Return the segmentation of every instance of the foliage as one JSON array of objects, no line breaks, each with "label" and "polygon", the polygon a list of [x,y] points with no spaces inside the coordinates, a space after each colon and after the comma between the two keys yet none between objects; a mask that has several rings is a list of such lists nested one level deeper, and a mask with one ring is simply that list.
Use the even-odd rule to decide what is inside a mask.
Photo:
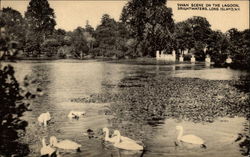
[{"label": "foliage", "polygon": [[9,39],[5,32],[5,27],[0,27],[0,36],[1,34],[0,39],[0,51],[7,51],[8,49],[8,45]]},{"label": "foliage", "polygon": [[24,112],[28,110],[28,105],[30,104],[23,102],[24,98],[21,94],[20,91],[20,87],[17,81],[14,76],[14,70],[12,66],[8,65],[0,69],[0,96],[1,94],[0,100],[1,104],[0,113],[0,139],[1,137],[0,144],[0,154],[3,154],[7,156],[11,156],[11,154],[18,154],[22,156],[27,155],[28,151],[28,147],[24,145],[18,144],[18,143],[14,141],[19,138],[19,136],[18,131],[21,130],[25,131],[25,129],[28,124],[26,121],[20,119]]},{"label": "foliage", "polygon": [[26,19],[30,30],[28,30],[35,33],[38,32],[42,32],[45,36],[46,37],[51,34],[53,33],[55,25],[56,25],[54,11],[50,6],[47,0],[31,0],[29,3],[29,5],[26,12],[25,13],[25,17]]},{"label": "foliage", "polygon": [[9,7],[5,8],[3,8],[2,13],[2,15],[1,15],[5,22],[5,26],[6,32],[11,40],[18,41],[19,43],[19,48],[22,48],[24,46],[25,42],[25,36],[26,32],[25,27],[25,21],[20,13],[20,12]]},{"label": "foliage", "polygon": [[42,43],[41,48],[42,52],[47,56],[49,57],[56,56],[59,46],[61,46],[59,41],[55,39],[47,39]]},{"label": "foliage", "polygon": [[239,67],[244,67],[249,69],[250,65],[250,43],[249,39],[250,35],[250,29],[247,29],[241,32],[234,28],[227,31],[227,32],[230,42],[229,51],[229,55],[232,57],[234,66]]},{"label": "foliage", "polygon": [[[50,6],[47,0],[31,0],[29,3],[27,10],[25,13],[25,19],[27,23],[28,28],[27,31],[27,41],[28,45],[34,45],[39,46],[38,49],[36,49],[36,51],[41,52],[40,48],[41,45],[49,35],[52,35],[55,25],[56,25],[54,11]],[[29,51],[35,51],[35,50],[29,49]],[[32,46],[30,47],[35,47],[33,46]]]},{"label": "foliage", "polygon": [[[211,57],[213,62],[217,64],[224,64],[226,58],[229,56],[234,60],[232,66],[242,68],[249,68],[250,58],[249,51],[249,29],[243,31],[239,31],[233,28],[224,33],[212,30],[210,25],[206,18],[198,16],[191,17],[186,20],[174,24],[172,10],[166,6],[166,0],[129,0],[123,9],[120,17],[120,21],[116,21],[107,14],[102,15],[100,26],[99,24],[95,30],[87,21],[85,27],[79,27],[70,33],[62,29],[54,29],[56,24],[54,11],[50,6],[47,0],[31,0],[25,14],[25,18],[17,11],[11,8],[3,8],[0,18],[0,25],[6,25],[6,39],[0,39],[1,45],[1,49],[5,51],[9,48],[13,40],[18,41],[18,48],[23,49],[26,56],[38,57],[45,54],[47,57],[59,56],[63,57],[68,56],[72,56],[76,58],[82,58],[86,55],[93,57],[98,56],[120,58],[134,58],[140,56],[155,56],[155,51],[160,50],[168,53],[175,49],[178,55],[182,53],[186,50],[190,53],[194,54],[197,60],[203,61],[208,53]],[[62,48],[68,49],[63,52]]]},{"label": "foliage", "polygon": [[24,52],[25,56],[34,57],[38,57],[41,53],[41,36],[37,36],[36,34],[30,34],[27,39],[26,42],[24,49]]},{"label": "foliage", "polygon": [[[204,48],[210,46],[209,43],[211,32],[212,31],[210,27],[211,26],[205,17],[195,16],[183,21],[176,24],[176,29],[174,34],[176,43],[175,45],[175,49],[182,51],[186,50],[191,51],[189,50],[194,49],[195,51],[193,52],[198,60],[204,60],[205,56]],[[210,40],[214,41],[213,39]]]},{"label": "foliage", "polygon": [[72,54],[72,49],[74,49],[70,46],[65,45],[60,47],[59,48],[57,52],[57,56],[61,58],[65,58],[71,54]]},{"label": "foliage", "polygon": [[208,47],[207,54],[209,54],[210,55],[212,60],[217,64],[222,64],[226,59],[228,54],[229,40],[226,35],[219,31],[212,31],[208,39],[207,40],[207,49]]},{"label": "foliage", "polygon": [[69,32],[68,35],[70,38],[70,43],[73,49],[72,52],[71,50],[73,56],[76,58],[83,58],[83,54],[87,54],[89,50],[89,48],[87,44],[87,42],[84,35],[85,31],[85,29],[81,27],[76,28],[73,32]]},{"label": "foliage", "polygon": [[94,28],[90,25],[88,21],[87,20],[85,27],[86,32],[88,32],[92,35],[94,32]]},{"label": "foliage", "polygon": [[172,18],[172,9],[166,7],[166,1],[162,0],[161,1],[145,0],[132,0],[127,3],[123,9],[121,16],[121,20],[127,27],[130,33],[131,37],[136,39],[137,43],[135,44],[134,51],[135,54],[139,45],[142,45],[140,50],[143,56],[147,55],[154,56],[156,51],[157,50],[161,50],[165,49],[170,50],[172,49],[172,34],[174,30],[174,22]]},{"label": "foliage", "polygon": [[[122,25],[122,24],[117,22],[107,14],[102,15],[101,24],[97,26],[94,36],[96,40],[97,45],[100,49],[101,50],[99,54],[99,55],[107,57],[111,57],[116,56],[121,57],[123,56],[124,44],[126,40],[125,37],[126,33],[124,29],[125,29]],[[121,28],[121,32],[120,30]]]}]

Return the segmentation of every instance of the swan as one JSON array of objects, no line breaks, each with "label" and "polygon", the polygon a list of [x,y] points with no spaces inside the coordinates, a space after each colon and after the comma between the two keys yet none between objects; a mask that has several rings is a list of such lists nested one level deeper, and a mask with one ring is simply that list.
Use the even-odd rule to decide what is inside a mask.
[{"label": "swan", "polygon": [[117,130],[115,130],[114,133],[116,136],[117,137],[115,142],[114,145],[115,147],[126,150],[133,150],[138,151],[143,150],[143,146],[140,145],[135,141],[129,138],[125,137],[124,136],[122,141],[121,137],[123,136],[121,136],[119,131]]},{"label": "swan", "polygon": [[83,110],[82,112],[78,111],[70,111],[69,115],[68,113],[68,118],[76,118],[77,119],[81,116],[85,114],[85,113]]},{"label": "swan", "polygon": [[57,155],[57,154],[56,150],[51,147],[48,145],[46,145],[45,138],[42,138],[42,147],[40,151],[41,155],[41,157],[46,156],[52,157],[56,157]]},{"label": "swan", "polygon": [[201,147],[206,148],[205,144],[204,143],[203,139],[200,138],[200,137],[190,134],[192,135],[184,135],[183,137],[183,127],[181,126],[176,126],[176,129],[179,130],[179,134],[178,135],[177,140],[180,141],[188,143],[197,145],[201,145]]},{"label": "swan", "polygon": [[109,142],[114,143],[118,140],[117,139],[116,137],[111,137],[110,139],[109,134],[109,129],[105,127],[104,129],[103,127],[103,132],[105,133],[105,137],[104,140]]},{"label": "swan", "polygon": [[120,132],[121,131],[115,130],[114,131],[114,132],[112,136],[115,138],[119,138],[117,137],[120,136],[120,140],[122,141],[133,142],[137,142],[127,137],[121,135]]},{"label": "swan", "polygon": [[63,140],[59,142],[58,142],[56,137],[55,136],[51,136],[50,139],[50,145],[61,149],[72,150],[80,151],[80,149],[81,145],[77,143],[70,140]]},{"label": "swan", "polygon": [[49,112],[44,113],[40,114],[40,116],[38,118],[39,125],[40,125],[44,124],[45,128],[47,126],[47,122],[52,119],[51,118],[51,117]]}]

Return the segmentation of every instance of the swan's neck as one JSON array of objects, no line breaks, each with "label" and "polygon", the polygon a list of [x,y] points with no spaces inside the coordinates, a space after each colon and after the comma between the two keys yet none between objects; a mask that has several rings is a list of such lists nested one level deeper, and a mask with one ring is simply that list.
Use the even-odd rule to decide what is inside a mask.
[{"label": "swan's neck", "polygon": [[177,139],[180,140],[183,135],[183,128],[181,128],[178,135]]},{"label": "swan's neck", "polygon": [[108,141],[109,137],[109,130],[106,130],[105,133],[105,141]]},{"label": "swan's neck", "polygon": [[47,120],[45,118],[44,123],[45,128],[47,125]]},{"label": "swan's neck", "polygon": [[57,139],[53,138],[51,139],[50,140],[50,145],[52,146],[56,146],[58,144]]},{"label": "swan's neck", "polygon": [[45,147],[46,147],[45,139],[43,137],[42,142],[42,146]]},{"label": "swan's neck", "polygon": [[116,144],[120,143],[121,141],[121,137],[120,133],[117,133],[116,137],[117,136],[115,143]]}]

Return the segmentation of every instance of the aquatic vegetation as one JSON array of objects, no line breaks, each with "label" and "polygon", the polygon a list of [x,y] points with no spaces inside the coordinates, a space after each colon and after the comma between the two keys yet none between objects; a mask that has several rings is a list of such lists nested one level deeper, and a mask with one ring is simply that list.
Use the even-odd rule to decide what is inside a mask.
[{"label": "aquatic vegetation", "polygon": [[89,97],[76,100],[75,101],[93,102],[98,103],[102,102],[103,103],[112,102],[110,110],[116,115],[122,116],[124,120],[141,121],[142,119],[148,122],[155,120],[160,120],[169,117],[179,119],[190,120],[196,122],[213,122],[215,118],[227,116],[231,117],[236,116],[243,116],[249,118],[250,108],[247,103],[249,99],[249,94],[241,91],[234,86],[238,81],[216,80],[205,80],[189,78],[174,78],[161,76],[154,76],[146,73],[131,77],[124,78],[118,85],[119,93],[108,92],[100,94],[94,94]]}]

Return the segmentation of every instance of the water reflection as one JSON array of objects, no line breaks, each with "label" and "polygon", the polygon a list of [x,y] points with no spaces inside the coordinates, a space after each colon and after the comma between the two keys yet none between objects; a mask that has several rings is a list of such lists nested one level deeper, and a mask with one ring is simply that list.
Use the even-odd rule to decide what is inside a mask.
[{"label": "water reflection", "polygon": [[[30,157],[38,156],[41,145],[40,137],[45,136],[48,142],[49,137],[54,135],[60,139],[70,139],[83,145],[82,152],[70,154],[62,153],[62,157],[75,157],[86,156],[90,157],[99,156],[107,157],[114,156],[120,157],[140,156],[143,154],[119,150],[108,144],[103,142],[101,138],[94,138],[90,139],[82,134],[89,128],[93,130],[97,133],[104,127],[108,127],[112,130],[119,129],[123,135],[144,143],[146,147],[146,151],[143,156],[153,157],[164,156],[240,156],[241,154],[238,143],[234,143],[235,138],[244,130],[245,114],[242,108],[246,108],[242,103],[234,104],[234,101],[238,100],[246,95],[232,87],[230,82],[225,82],[220,80],[236,80],[245,73],[229,69],[219,69],[198,64],[156,65],[120,64],[90,61],[53,61],[51,62],[25,62],[13,63],[16,69],[18,80],[22,80],[26,74],[33,74],[38,75],[41,82],[41,86],[44,90],[45,94],[33,101],[33,112],[27,112],[24,118],[29,121],[29,125],[27,129],[27,133],[23,141],[29,144],[31,150]],[[206,140],[208,148],[205,150],[188,146],[180,147],[176,147],[174,143],[177,136],[175,125],[182,125],[185,129],[185,133],[192,133],[201,137]],[[51,112],[52,120],[47,128],[38,127],[37,118],[39,114],[47,111]],[[86,116],[77,120],[71,120],[66,117],[71,110],[86,111]],[[79,98],[85,101],[71,101]],[[226,118],[230,115],[236,118]],[[200,78],[205,80],[194,79],[192,78]],[[229,104],[227,109],[224,104]]]},{"label": "water reflection", "polygon": [[[155,133],[155,137],[151,139],[150,143],[147,143],[148,147],[150,150],[148,154],[144,154],[149,157],[165,156],[167,154],[171,156],[195,156],[199,154],[202,156],[210,156],[215,152],[216,152],[215,156],[226,156],[233,157],[239,155],[237,143],[233,142],[237,137],[238,132],[240,132],[243,128],[242,124],[246,119],[237,117],[238,118],[220,118],[213,123],[203,124],[199,123],[195,123],[188,121],[178,121],[174,119],[166,119],[163,125],[157,127]],[[196,135],[200,137],[205,141],[207,148],[205,150],[193,145],[184,144],[176,147],[174,142],[177,140],[177,133],[176,128],[177,124],[183,126],[184,130],[184,134],[192,134]]]},{"label": "water reflection", "polygon": [[174,75],[174,77],[191,78],[209,79],[210,80],[236,80],[240,79],[241,76],[243,76],[247,75],[247,72],[235,70],[229,69],[219,68],[221,69],[200,69],[202,70],[195,69],[195,70],[191,68],[191,70],[187,71],[179,71],[179,73]]}]

